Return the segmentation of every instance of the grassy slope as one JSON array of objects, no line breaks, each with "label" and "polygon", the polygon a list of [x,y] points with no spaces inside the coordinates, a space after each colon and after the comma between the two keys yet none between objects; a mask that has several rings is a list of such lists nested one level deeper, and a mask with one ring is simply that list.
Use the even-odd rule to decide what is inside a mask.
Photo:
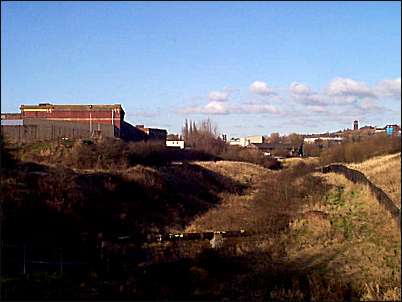
[{"label": "grassy slope", "polygon": [[[243,189],[243,185],[196,165],[186,164],[180,167],[170,166],[155,168],[138,166],[116,172],[107,171],[73,170],[63,167],[21,162],[14,167],[3,171],[1,180],[4,217],[3,216],[2,239],[13,241],[26,236],[32,236],[37,239],[47,241],[49,236],[68,235],[73,224],[75,237],[79,232],[88,232],[94,239],[100,232],[111,240],[120,234],[142,235],[148,233],[181,230],[193,217],[205,211],[219,202],[221,192],[238,192]],[[62,218],[51,230],[46,225],[53,222],[56,216]],[[12,226],[31,226],[26,229]]]},{"label": "grassy slope", "polygon": [[326,214],[325,219],[321,216],[303,217],[298,218],[292,223],[289,234],[283,238],[288,247],[288,256],[295,261],[305,259],[314,256],[318,262],[326,255],[330,255],[325,264],[327,278],[336,273],[341,276],[344,282],[349,282],[358,288],[361,293],[360,298],[364,300],[400,300],[400,232],[398,227],[387,211],[380,206],[365,186],[357,185],[352,183],[342,176],[332,173],[321,176],[326,179],[327,183],[334,186],[329,192],[324,200],[320,203],[306,207],[304,211],[318,211]]},{"label": "grassy slope", "polygon": [[350,164],[348,165],[350,168],[358,170],[365,174],[371,181],[385,191],[400,209],[401,203],[401,152],[396,154],[375,157],[371,159],[358,164]]},{"label": "grassy slope", "polygon": [[[246,300],[266,300],[270,298],[277,300],[344,300],[349,297],[348,290],[353,292],[351,296],[366,300],[400,300],[400,233],[397,227],[364,187],[352,184],[341,176],[333,174],[326,175],[316,174],[317,178],[325,180],[327,190],[323,196],[314,192],[316,183],[304,175],[290,174],[288,179],[282,177],[286,171],[275,172],[250,164],[231,162],[199,162],[193,165],[153,168],[138,166],[116,173],[93,171],[71,171],[62,168],[44,168],[20,166],[10,174],[2,177],[8,204],[27,205],[21,216],[32,220],[13,221],[14,225],[23,224],[31,226],[30,231],[44,230],[47,223],[58,222],[51,231],[81,224],[95,234],[112,229],[119,232],[127,231],[139,233],[155,229],[171,231],[180,230],[185,226],[187,231],[234,229],[247,229],[262,225],[266,233],[249,238],[235,240],[216,254],[208,254],[203,258],[191,261],[184,259],[158,271],[158,266],[151,267],[148,277],[133,276],[133,285],[127,285],[128,291],[137,286],[137,278],[144,278],[143,294],[128,292],[128,297],[148,298],[155,294],[155,298],[186,299],[197,297],[197,292],[205,291],[205,295],[199,296],[204,300],[214,300],[224,298]],[[33,218],[31,207],[38,201],[46,210],[59,208],[59,217],[67,220],[41,221],[44,229],[39,229],[37,217]],[[264,227],[269,224],[282,226],[273,233]],[[47,176],[32,174],[28,170],[36,171],[46,169]],[[173,273],[179,281],[169,284]],[[67,236],[73,229],[66,229]],[[284,181],[290,187],[282,187]],[[82,228],[73,233],[78,235]]]},{"label": "grassy slope", "polygon": [[217,206],[194,219],[186,229],[187,232],[226,230],[233,230],[248,229],[252,223],[251,219],[253,212],[253,199],[255,194],[258,190],[258,187],[263,179],[277,172],[270,171],[260,166],[248,163],[228,161],[221,161],[219,162],[196,162],[196,164],[223,176],[231,179],[248,187],[248,190],[240,194],[236,194],[225,192],[221,195],[221,201]]},{"label": "grassy slope", "polygon": [[[323,174],[315,173],[314,175],[323,179],[327,190],[323,198],[319,200],[306,196],[302,209],[289,208],[296,213],[288,228],[278,235],[274,234],[261,235],[237,244],[237,255],[247,256],[248,262],[248,272],[239,273],[232,283],[229,295],[233,295],[232,287],[236,286],[240,289],[236,294],[245,299],[273,298],[280,300],[316,300],[329,299],[342,300],[349,297],[347,292],[351,291],[353,297],[365,300],[400,300],[400,231],[390,216],[378,203],[365,186],[353,184],[342,176],[335,174]],[[186,231],[213,229],[220,227],[245,228],[254,226],[250,221],[260,216],[258,208],[253,205],[256,192],[259,186],[258,182],[269,175],[275,177],[273,172],[265,173],[259,170],[260,176],[256,175],[254,168],[250,166],[251,170],[246,169],[239,173],[237,164],[233,163],[204,164],[205,167],[234,178],[241,179],[244,173],[254,172],[250,178],[257,182],[248,196],[229,196],[225,198],[223,204],[205,213],[192,222]],[[255,288],[250,288],[250,279],[261,284]],[[304,179],[294,180],[295,185]]]}]

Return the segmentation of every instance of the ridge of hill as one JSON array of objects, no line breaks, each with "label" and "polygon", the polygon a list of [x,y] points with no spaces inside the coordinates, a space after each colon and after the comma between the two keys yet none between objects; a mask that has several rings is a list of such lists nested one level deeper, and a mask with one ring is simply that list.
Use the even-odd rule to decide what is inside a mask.
[{"label": "ridge of hill", "polygon": [[374,157],[361,163],[352,163],[347,165],[348,167],[359,171],[365,174],[368,179],[387,193],[399,208],[401,207],[401,153],[399,153],[381,156]]}]

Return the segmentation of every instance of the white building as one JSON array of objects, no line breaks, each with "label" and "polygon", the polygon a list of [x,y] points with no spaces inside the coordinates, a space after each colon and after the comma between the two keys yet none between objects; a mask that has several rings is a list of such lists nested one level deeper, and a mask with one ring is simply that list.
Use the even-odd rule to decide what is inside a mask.
[{"label": "white building", "polygon": [[236,145],[240,146],[241,145],[240,140],[240,138],[231,138],[231,140],[229,142],[230,145]]},{"label": "white building", "polygon": [[327,141],[339,142],[343,141],[343,138],[341,137],[311,137],[307,138],[304,138],[304,143],[311,144],[309,143],[314,143],[318,140]]},{"label": "white building", "polygon": [[184,149],[185,146],[184,141],[185,140],[167,140],[166,142],[166,146],[169,147],[174,147],[182,149]]},{"label": "white building", "polygon": [[249,137],[233,138],[231,139],[229,143],[231,145],[236,145],[244,147],[248,146],[253,143],[264,143],[264,139],[263,136],[247,136]]}]

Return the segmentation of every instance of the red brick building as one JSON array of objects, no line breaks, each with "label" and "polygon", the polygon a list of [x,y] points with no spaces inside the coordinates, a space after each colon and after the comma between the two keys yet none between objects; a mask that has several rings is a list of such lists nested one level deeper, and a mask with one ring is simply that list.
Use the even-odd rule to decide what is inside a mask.
[{"label": "red brick building", "polygon": [[153,140],[161,140],[166,141],[167,136],[167,132],[165,129],[149,128],[145,128],[144,125],[136,125],[136,128],[145,133],[148,139]]},{"label": "red brick building", "polygon": [[97,124],[112,124],[119,131],[123,123],[125,113],[120,104],[108,105],[55,105],[47,103],[43,103],[38,105],[21,105],[20,109],[21,111],[21,117],[23,120],[30,119],[41,119],[58,121],[69,121],[79,123],[84,123],[88,124],[91,131],[96,129]]},{"label": "red brick building", "polygon": [[[124,121],[125,112],[120,104],[102,105],[56,105],[48,103],[43,103],[36,105],[20,105],[20,113],[2,113],[1,117],[2,131],[11,134],[8,136],[18,136],[19,140],[23,132],[23,139],[27,141],[32,141],[42,139],[52,139],[60,137],[78,137],[86,136],[90,137],[95,135],[107,137],[119,137],[127,141],[138,141],[157,140],[166,141],[167,131],[163,129],[148,128],[144,128],[144,126],[136,127]],[[25,139],[25,128],[33,128],[33,134]],[[18,126],[19,124],[23,129],[12,129],[6,126]]]}]

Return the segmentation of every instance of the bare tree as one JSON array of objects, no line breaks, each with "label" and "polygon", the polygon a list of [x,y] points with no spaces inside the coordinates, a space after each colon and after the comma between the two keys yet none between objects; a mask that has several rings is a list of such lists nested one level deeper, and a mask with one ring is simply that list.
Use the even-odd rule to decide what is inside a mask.
[{"label": "bare tree", "polygon": [[190,146],[196,149],[202,150],[209,153],[218,154],[225,150],[226,144],[218,136],[218,126],[209,119],[202,121],[196,124],[197,122],[185,119],[185,124],[183,128],[183,134],[186,145]]}]

